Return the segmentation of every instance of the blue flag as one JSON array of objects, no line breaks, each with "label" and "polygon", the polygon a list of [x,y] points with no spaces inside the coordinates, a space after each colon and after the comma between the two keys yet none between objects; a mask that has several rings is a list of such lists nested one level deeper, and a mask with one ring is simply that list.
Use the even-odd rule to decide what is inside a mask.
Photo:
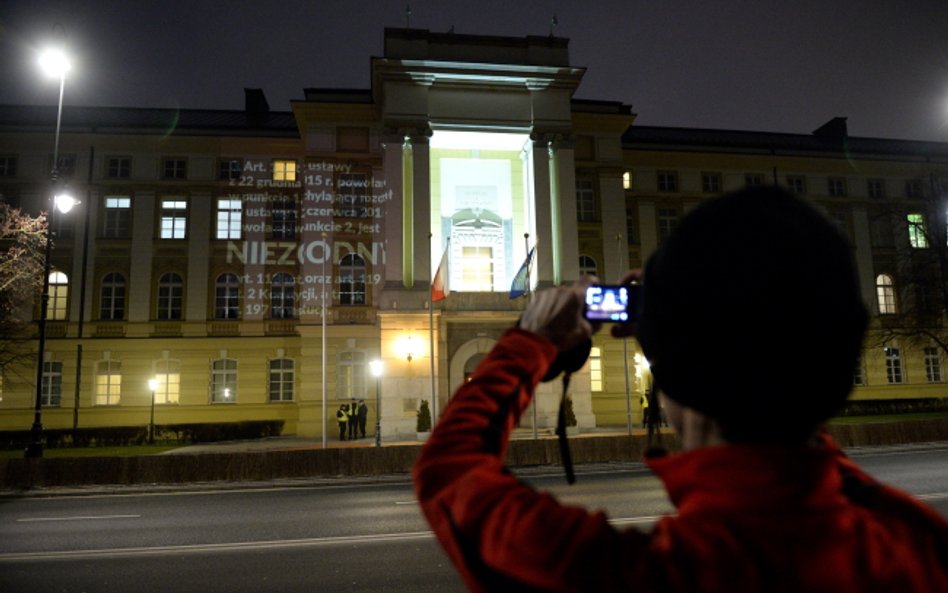
[{"label": "blue flag", "polygon": [[528,288],[529,276],[532,259],[535,249],[535,245],[529,252],[525,260],[512,281],[509,298],[514,299],[524,295]]}]

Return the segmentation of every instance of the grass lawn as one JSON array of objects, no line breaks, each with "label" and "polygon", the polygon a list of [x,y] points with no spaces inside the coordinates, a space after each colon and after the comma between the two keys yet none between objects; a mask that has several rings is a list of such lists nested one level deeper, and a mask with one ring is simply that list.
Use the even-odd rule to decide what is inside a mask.
[{"label": "grass lawn", "polygon": [[[155,445],[137,445],[121,447],[111,447],[45,448],[42,455],[46,458],[104,457],[123,457],[152,455],[180,447],[176,444],[157,444]],[[0,454],[0,458],[6,459],[15,458],[22,458],[24,454],[22,450],[2,450]]]}]

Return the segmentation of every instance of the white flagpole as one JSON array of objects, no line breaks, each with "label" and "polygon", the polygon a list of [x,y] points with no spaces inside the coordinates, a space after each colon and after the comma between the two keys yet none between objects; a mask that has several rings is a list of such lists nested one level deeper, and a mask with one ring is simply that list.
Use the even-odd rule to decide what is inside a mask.
[{"label": "white flagpole", "polygon": [[[537,400],[535,396],[532,403],[533,409],[532,413],[533,419],[533,439],[538,441],[538,421]],[[527,274],[525,290],[528,305],[531,297],[531,273],[532,261],[527,264]],[[529,257],[529,233],[524,233],[525,249],[525,257]]]}]

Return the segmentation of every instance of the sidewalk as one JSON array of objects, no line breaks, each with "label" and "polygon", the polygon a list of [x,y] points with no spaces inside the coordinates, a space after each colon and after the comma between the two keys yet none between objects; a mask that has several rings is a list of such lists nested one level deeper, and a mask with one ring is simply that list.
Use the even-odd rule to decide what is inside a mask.
[{"label": "sidewalk", "polygon": [[[279,451],[299,451],[324,449],[320,438],[304,438],[293,436],[280,436],[259,439],[195,444],[184,446],[161,453],[158,455],[179,455],[213,453],[229,453]],[[327,449],[375,448],[374,434],[361,439],[340,441],[336,438],[329,438],[326,444]],[[629,434],[628,430],[622,430],[614,428],[594,428],[581,433],[568,435],[570,439],[610,436],[621,436]],[[383,440],[380,445],[384,447],[401,446],[418,446],[424,442],[417,440]],[[512,441],[533,440],[533,428],[518,428],[513,432]],[[552,428],[543,428],[537,430],[537,439],[553,439],[555,435]],[[644,436],[647,431],[643,428],[633,428],[632,436]],[[662,428],[662,434],[670,433],[670,429]]]}]

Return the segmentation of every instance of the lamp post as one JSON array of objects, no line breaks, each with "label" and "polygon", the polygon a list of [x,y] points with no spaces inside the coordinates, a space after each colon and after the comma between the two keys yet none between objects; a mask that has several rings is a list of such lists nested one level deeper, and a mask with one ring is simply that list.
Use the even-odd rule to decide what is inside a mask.
[{"label": "lamp post", "polygon": [[384,364],[382,360],[376,359],[369,362],[371,374],[376,378],[376,420],[375,447],[381,447],[381,377],[384,371]]},{"label": "lamp post", "polygon": [[150,413],[149,434],[148,436],[149,444],[154,444],[155,441],[154,436],[154,430],[155,426],[154,422],[155,408],[155,403],[156,391],[158,387],[158,381],[156,378],[148,379],[148,386],[151,393],[151,406]]},{"label": "lamp post", "polygon": [[[44,363],[49,294],[49,276],[51,271],[52,227],[54,212],[57,207],[65,214],[75,204],[75,200],[65,194],[57,195],[54,190],[50,206],[45,239],[43,278],[43,289],[41,294],[35,395],[34,421],[31,428],[30,441],[25,450],[25,458],[38,458],[43,456],[43,430],[41,417],[42,410]],[[58,158],[65,77],[71,66],[69,60],[61,50],[50,50],[42,54],[39,61],[43,70],[51,77],[59,77],[60,85],[51,174],[51,183],[54,189],[58,181]]]}]

